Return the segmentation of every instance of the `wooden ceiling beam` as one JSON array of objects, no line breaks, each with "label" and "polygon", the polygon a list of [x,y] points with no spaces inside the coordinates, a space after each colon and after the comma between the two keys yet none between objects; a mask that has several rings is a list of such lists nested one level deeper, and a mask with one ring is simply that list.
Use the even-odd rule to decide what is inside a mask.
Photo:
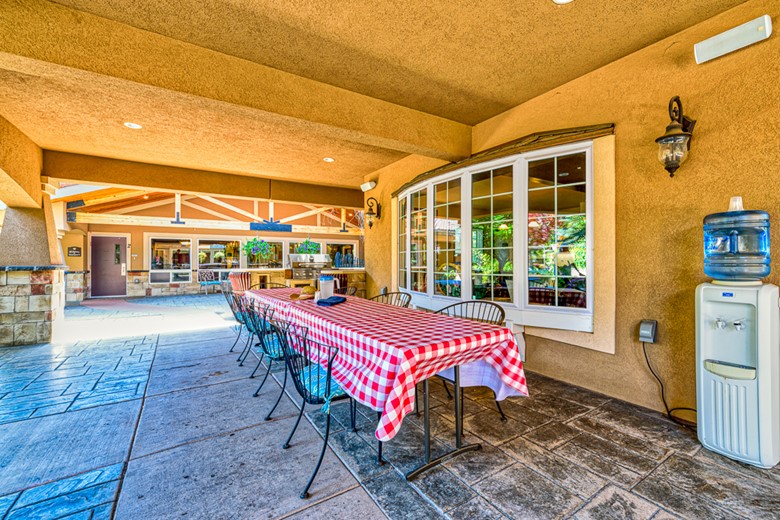
[{"label": "wooden ceiling beam", "polygon": [[[351,208],[363,208],[363,193],[358,189],[329,187],[271,179],[143,163],[46,150],[43,153],[43,174],[62,181],[90,184],[100,184],[132,189],[194,194],[200,196],[220,196],[244,199],[270,199],[273,191],[283,195],[278,202],[308,203]],[[284,187],[279,189],[274,186]]]}]

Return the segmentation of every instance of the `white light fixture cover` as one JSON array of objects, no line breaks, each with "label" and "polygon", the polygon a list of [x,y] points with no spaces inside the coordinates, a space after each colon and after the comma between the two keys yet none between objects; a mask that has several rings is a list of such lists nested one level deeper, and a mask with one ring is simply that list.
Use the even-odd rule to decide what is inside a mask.
[{"label": "white light fixture cover", "polygon": [[717,35],[694,45],[695,63],[700,64],[711,60],[769,38],[772,33],[772,22],[769,15],[765,15]]}]

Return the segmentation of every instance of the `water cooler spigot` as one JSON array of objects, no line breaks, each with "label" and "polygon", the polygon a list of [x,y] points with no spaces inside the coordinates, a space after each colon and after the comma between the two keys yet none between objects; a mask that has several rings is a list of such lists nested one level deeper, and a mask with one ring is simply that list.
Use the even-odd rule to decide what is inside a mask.
[{"label": "water cooler spigot", "polygon": [[744,321],[738,320],[733,322],[733,325],[736,331],[741,331],[743,330],[745,326],[743,322]]},{"label": "water cooler spigot", "polygon": [[727,325],[726,321],[720,318],[717,318],[714,323],[716,328],[721,330],[725,329]]}]

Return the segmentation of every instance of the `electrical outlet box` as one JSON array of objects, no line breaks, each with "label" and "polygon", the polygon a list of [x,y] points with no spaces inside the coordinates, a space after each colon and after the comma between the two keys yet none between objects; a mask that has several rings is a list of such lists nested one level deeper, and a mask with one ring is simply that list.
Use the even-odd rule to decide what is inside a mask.
[{"label": "electrical outlet box", "polygon": [[657,326],[657,320],[641,320],[639,327],[639,341],[646,343],[655,343],[656,338]]}]

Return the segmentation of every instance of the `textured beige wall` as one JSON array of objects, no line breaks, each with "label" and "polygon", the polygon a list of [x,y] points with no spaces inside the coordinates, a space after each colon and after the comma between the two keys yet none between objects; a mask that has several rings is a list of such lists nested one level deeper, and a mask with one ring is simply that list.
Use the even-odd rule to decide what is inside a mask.
[{"label": "textured beige wall", "polygon": [[42,195],[40,178],[42,159],[42,153],[40,148],[17,128],[0,116],[0,201],[12,207],[40,208]]},{"label": "textured beige wall", "polygon": [[[68,266],[68,271],[82,271],[88,269],[85,267],[87,258],[86,235],[81,230],[73,230],[65,233],[61,240],[61,244],[65,262]],[[68,247],[79,247],[82,249],[80,257],[71,257],[67,256],[67,251]]]},{"label": "textured beige wall", "polygon": [[366,248],[365,255],[367,278],[367,293],[369,297],[378,294],[383,287],[392,288],[393,260],[392,244],[394,239],[393,212],[391,195],[394,190],[417,175],[448,163],[435,159],[411,155],[366,177],[366,181],[375,180],[378,186],[364,194],[366,200],[370,197],[376,198],[382,207],[381,218],[375,222],[371,230],[366,226],[364,232]]},{"label": "textured beige wall", "polygon": [[[612,355],[529,336],[527,365],[530,369],[649,407],[661,409],[657,386],[646,368],[639,343],[635,340],[637,321],[647,318],[659,320],[659,342],[650,348],[651,359],[668,385],[667,396],[674,406],[695,406],[694,286],[706,280],[702,265],[702,218],[707,214],[727,209],[729,196],[742,195],[748,208],[767,209],[773,217],[773,244],[780,244],[780,224],[777,219],[780,202],[780,81],[780,38],[776,37],[707,64],[695,65],[692,44],[764,14],[780,19],[780,4],[771,0],[754,0],[747,3],[551,91],[475,127],[473,135],[474,152],[538,131],[609,122],[616,122],[616,272],[617,276],[616,353]],[[689,160],[671,180],[656,159],[657,147],[654,140],[668,124],[667,103],[673,95],[681,95],[686,113],[698,120]],[[384,202],[389,202],[389,192],[419,173],[409,162],[385,168],[389,175],[380,177]],[[389,222],[366,236],[367,247],[377,255],[390,255],[391,239]],[[390,258],[371,261],[369,271],[378,286],[390,281]],[[780,271],[776,270],[768,281],[780,283]]]}]

